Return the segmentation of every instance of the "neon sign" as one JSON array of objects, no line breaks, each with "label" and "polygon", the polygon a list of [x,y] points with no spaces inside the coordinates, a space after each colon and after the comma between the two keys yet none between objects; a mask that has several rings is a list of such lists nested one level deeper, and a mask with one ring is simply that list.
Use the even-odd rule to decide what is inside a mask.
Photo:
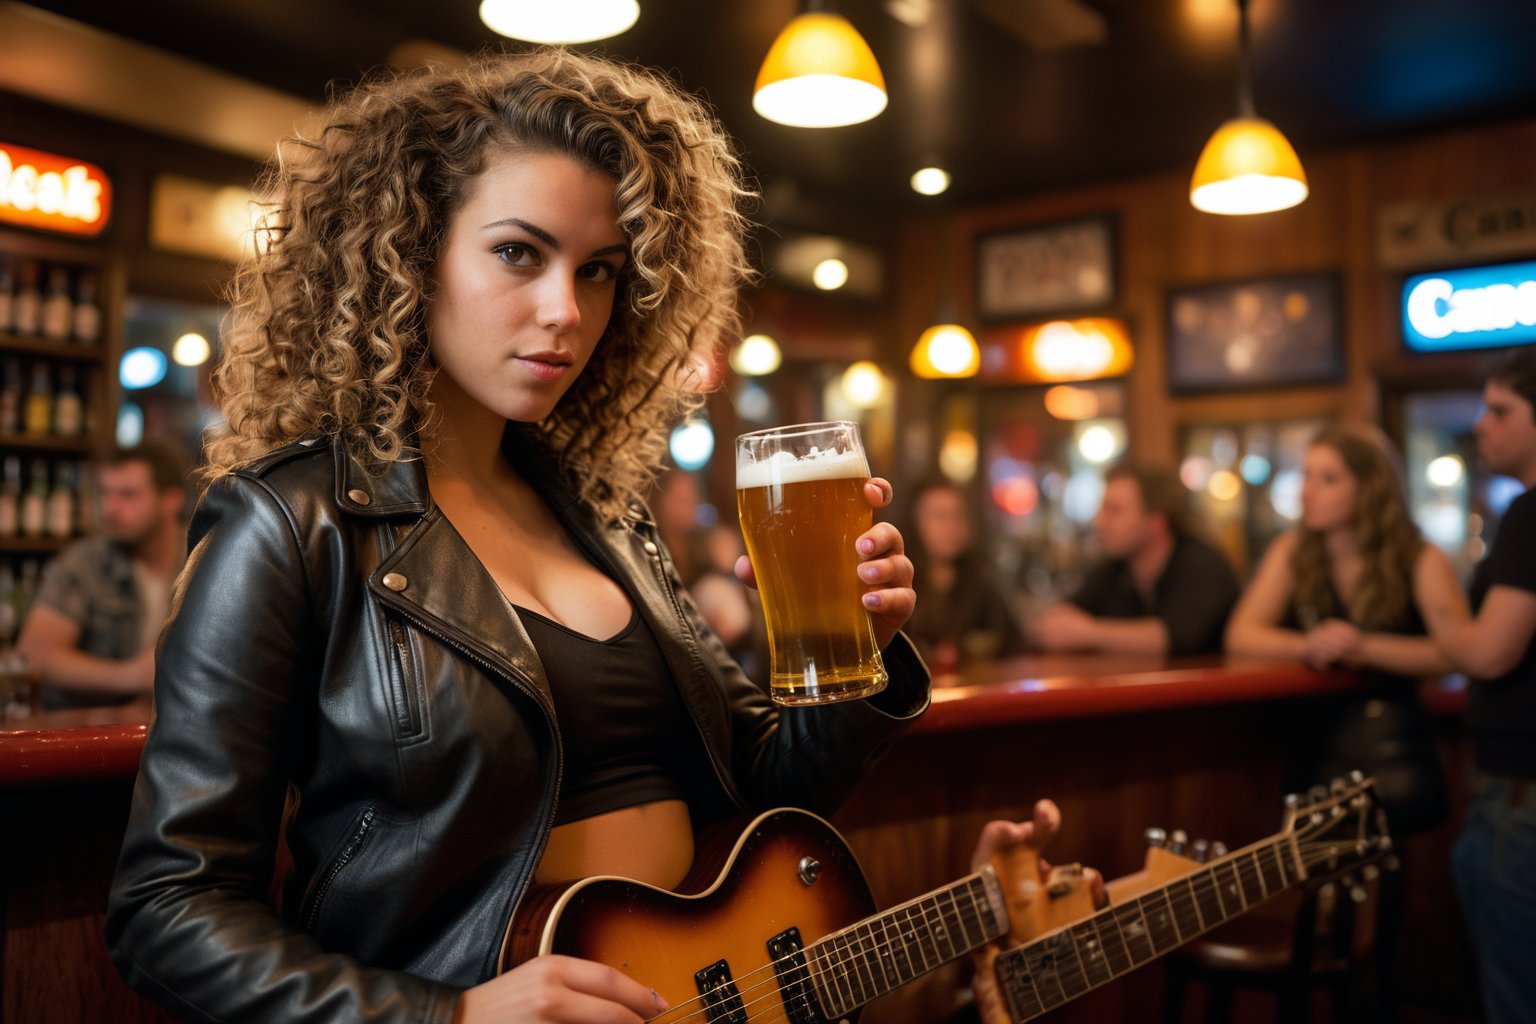
[{"label": "neon sign", "polygon": [[89,236],[98,235],[106,226],[110,213],[111,185],[105,174],[96,166],[70,158],[0,142],[0,221],[42,230]]},{"label": "neon sign", "polygon": [[1403,287],[1403,328],[1408,347],[1416,351],[1434,352],[1536,343],[1536,261],[1486,267],[1468,268],[1414,276]]}]

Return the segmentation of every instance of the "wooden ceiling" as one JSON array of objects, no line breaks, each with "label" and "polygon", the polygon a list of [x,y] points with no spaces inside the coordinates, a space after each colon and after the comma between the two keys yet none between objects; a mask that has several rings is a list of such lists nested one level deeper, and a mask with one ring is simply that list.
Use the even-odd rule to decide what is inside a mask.
[{"label": "wooden ceiling", "polygon": [[[934,161],[952,170],[955,186],[939,203],[976,203],[1135,174],[1191,169],[1205,138],[1235,108],[1236,10],[1232,0],[844,0],[833,4],[863,32],[885,70],[891,99],[887,112],[865,125],[823,130],[792,129],[766,122],[750,109],[755,71],[776,33],[797,11],[797,0],[643,0],[640,21],[627,33],[590,48],[662,68],[713,102],[771,202],[787,197],[877,218],[934,206],[906,183],[912,170]],[[1280,126],[1301,152],[1469,123],[1536,115],[1536,2],[1529,0],[1252,0],[1257,110]],[[312,100],[386,62],[410,41],[468,50],[502,43],[478,21],[476,0],[35,0],[33,5]]]}]

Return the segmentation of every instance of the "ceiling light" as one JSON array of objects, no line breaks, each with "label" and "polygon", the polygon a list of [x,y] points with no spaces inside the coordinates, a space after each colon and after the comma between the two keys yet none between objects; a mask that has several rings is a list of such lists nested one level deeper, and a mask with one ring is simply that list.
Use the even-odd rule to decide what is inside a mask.
[{"label": "ceiling light", "polygon": [[949,188],[951,177],[947,171],[938,167],[930,166],[917,170],[910,179],[912,189],[920,194],[927,196],[933,196],[941,194]]},{"label": "ceiling light", "polygon": [[482,0],[479,10],[481,20],[494,31],[507,37],[539,43],[556,44],[584,43],[617,35],[629,29],[639,17],[638,0]]},{"label": "ceiling light", "polygon": [[974,337],[965,327],[951,323],[935,324],[923,332],[914,348],[910,358],[911,369],[919,377],[930,379],[971,377],[975,375],[980,365],[980,352]]},{"label": "ceiling light", "polygon": [[808,11],[795,17],[776,38],[759,71],[753,97],[754,110],[770,121],[798,127],[838,127],[863,122],[876,116],[888,105],[884,77],[867,43],[844,17],[823,11]]},{"label": "ceiling light", "polygon": [[860,409],[869,409],[881,404],[886,399],[889,389],[889,379],[875,363],[868,361],[858,361],[849,366],[842,376],[840,384],[844,398],[852,405]]},{"label": "ceiling light", "polygon": [[846,263],[836,258],[828,258],[820,261],[814,268],[812,274],[812,280],[816,287],[822,290],[830,291],[839,289],[848,281],[849,269]]},{"label": "ceiling light", "polygon": [[202,365],[211,357],[211,347],[206,337],[199,333],[192,332],[183,335],[177,339],[172,348],[172,357],[177,364],[190,367]]},{"label": "ceiling light", "polygon": [[763,334],[756,334],[747,337],[730,353],[729,360],[732,367],[737,373],[746,376],[761,376],[773,373],[782,363],[782,354],[779,346],[773,338]]},{"label": "ceiling light", "polygon": [[1221,125],[1207,143],[1198,160],[1191,183],[1190,202],[1198,209],[1215,214],[1241,215],[1271,212],[1295,206],[1308,196],[1308,186],[1300,161],[1288,140],[1275,126],[1254,113],[1249,55],[1248,0],[1237,0],[1239,15],[1239,49],[1238,116]]}]

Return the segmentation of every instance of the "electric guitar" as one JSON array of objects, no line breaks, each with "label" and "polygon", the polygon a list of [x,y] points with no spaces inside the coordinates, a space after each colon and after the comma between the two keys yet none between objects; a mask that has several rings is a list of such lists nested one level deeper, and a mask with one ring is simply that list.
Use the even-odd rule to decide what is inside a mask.
[{"label": "electric guitar", "polygon": [[[1096,912],[1085,892],[1062,890],[1059,908],[1031,896],[1039,875],[1037,864],[994,860],[1003,872],[1011,916],[1009,941],[1017,944],[999,953],[996,946],[986,949],[977,986],[984,1024],[1017,1024],[1034,1019],[1149,962],[1304,881],[1337,877],[1358,867],[1367,879],[1377,871],[1376,863],[1391,857],[1392,844],[1372,782],[1356,772],[1347,780],[1334,780],[1331,789],[1317,788],[1306,798],[1288,796],[1283,829],[1269,838],[1231,853],[1196,845],[1196,860],[1164,849],[1162,830],[1148,830],[1153,843],[1144,872],[1109,884],[1112,905]],[[991,981],[1002,999],[981,998],[981,988]]]},{"label": "electric guitar", "polygon": [[[503,972],[539,954],[561,954],[609,964],[657,991],[672,1008],[651,1020],[665,1024],[826,1024],[857,1020],[859,1008],[928,972],[1003,938],[1035,941],[997,956],[997,977],[1019,1021],[1076,997],[1301,880],[1321,863],[1332,869],[1379,855],[1387,840],[1366,826],[1371,784],[1362,781],[1312,805],[1291,808],[1287,829],[1270,840],[1225,856],[1127,904],[1095,915],[1085,887],[1062,877],[1041,887],[1038,873],[1005,888],[994,865],[879,914],[849,846],[823,818],[790,808],[765,812],[737,836],[701,837],[693,868],[676,893],[615,876],[536,886],[526,895],[507,931],[499,963]],[[1079,900],[1088,900],[1081,925],[1039,936]]]}]

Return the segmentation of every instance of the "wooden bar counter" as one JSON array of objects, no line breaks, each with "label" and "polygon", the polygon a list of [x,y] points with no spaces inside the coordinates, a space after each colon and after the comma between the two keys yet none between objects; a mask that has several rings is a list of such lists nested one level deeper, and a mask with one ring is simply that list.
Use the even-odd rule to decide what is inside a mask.
[{"label": "wooden bar counter", "polygon": [[[1116,877],[1141,867],[1145,827],[1180,828],[1236,848],[1279,829],[1286,757],[1324,703],[1355,686],[1348,672],[1316,672],[1295,664],[1213,659],[1160,662],[1117,656],[1043,656],[1003,662],[936,680],[933,707],[892,748],[833,820],[856,851],[881,905],[898,903],[965,874],[980,826],[992,818],[1026,818],[1035,799],[1048,795],[1062,807],[1064,828],[1049,854],[1058,862],[1082,861]],[[0,1020],[168,1021],[121,984],[107,958],[101,933],[105,900],[147,726],[147,707],[39,714],[0,729],[0,812],[7,823],[4,847],[3,945],[0,949]],[[1450,686],[1429,693],[1443,732],[1442,748],[1457,808],[1450,823],[1407,844],[1408,912],[1403,994],[1415,1005],[1456,1010],[1472,986],[1446,862],[1465,802],[1465,756],[1459,725],[1459,692]],[[1080,1021],[1159,1020],[1162,974],[1154,964],[1086,997],[1050,1019]],[[959,965],[880,1000],[865,1012],[866,1024],[921,1024],[946,1018],[963,981]],[[1273,1020],[1265,1003],[1238,1003],[1241,1019]]]}]

